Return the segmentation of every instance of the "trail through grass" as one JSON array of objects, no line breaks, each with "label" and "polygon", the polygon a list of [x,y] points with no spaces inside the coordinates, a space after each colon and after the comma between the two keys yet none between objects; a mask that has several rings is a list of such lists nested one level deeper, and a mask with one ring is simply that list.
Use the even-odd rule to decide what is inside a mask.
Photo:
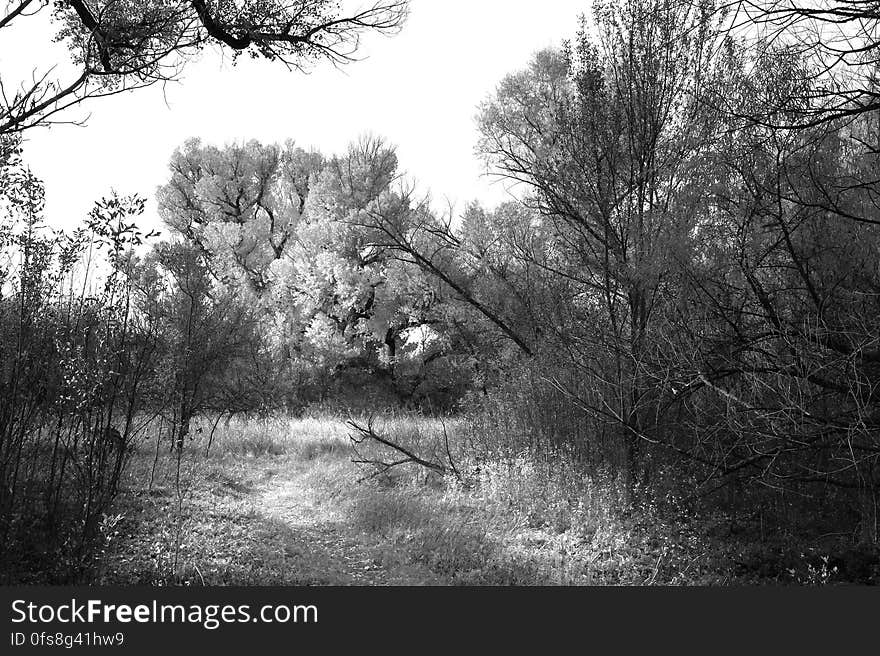
[{"label": "trail through grass", "polygon": [[[293,444],[284,435],[255,439],[255,435],[228,436],[217,445],[218,455],[204,460],[196,450],[181,463],[182,494],[178,497],[175,484],[177,467],[175,459],[162,453],[152,488],[148,484],[152,455],[143,450],[135,457],[129,476],[130,486],[123,490],[119,516],[112,518],[101,566],[102,583],[276,585],[411,585],[443,583],[427,569],[409,564],[405,558],[391,558],[363,533],[353,528],[339,508],[334,508],[324,489],[313,484],[323,469],[341,461],[346,467],[345,432],[329,435],[325,425],[319,433],[301,434]],[[341,423],[333,428],[343,430]]]},{"label": "trail through grass", "polygon": [[[157,459],[153,442],[143,442],[132,460],[116,512],[102,526],[108,544],[97,564],[97,582],[109,584],[192,585],[479,585],[702,584],[770,582],[828,583],[837,579],[869,581],[877,577],[876,559],[829,559],[830,548],[818,543],[793,553],[780,542],[739,541],[730,537],[730,524],[722,518],[679,514],[650,504],[621,511],[614,482],[566,466],[563,460],[543,464],[523,457],[473,462],[456,453],[462,478],[443,477],[408,464],[377,477],[356,463],[344,418],[329,415],[298,419],[281,418],[265,421],[236,421],[218,431],[207,456],[205,431],[198,432],[179,461],[161,450]],[[450,431],[454,450],[462,444],[455,428],[434,420],[406,415],[393,417],[383,427],[387,434],[435,460],[440,456],[437,437]]]}]

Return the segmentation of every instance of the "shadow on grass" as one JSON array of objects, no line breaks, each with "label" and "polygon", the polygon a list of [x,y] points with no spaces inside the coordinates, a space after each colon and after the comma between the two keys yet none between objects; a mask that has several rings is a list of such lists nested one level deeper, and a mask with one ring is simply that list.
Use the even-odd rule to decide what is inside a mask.
[{"label": "shadow on grass", "polygon": [[224,510],[189,514],[180,526],[176,524],[173,509],[152,503],[153,499],[143,499],[146,503],[136,518],[128,520],[112,549],[106,555],[100,583],[128,585],[268,585],[272,586],[347,585],[349,581],[323,549],[315,549],[308,535],[278,519],[253,510],[229,508]]}]

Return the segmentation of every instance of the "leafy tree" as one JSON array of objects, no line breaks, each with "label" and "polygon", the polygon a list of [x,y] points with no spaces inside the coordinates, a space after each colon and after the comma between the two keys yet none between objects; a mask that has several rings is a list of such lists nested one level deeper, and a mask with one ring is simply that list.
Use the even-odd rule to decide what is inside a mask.
[{"label": "leafy tree", "polygon": [[191,243],[166,243],[157,244],[137,270],[138,308],[141,314],[158,331],[160,348],[155,356],[157,376],[152,398],[157,409],[169,408],[172,412],[171,425],[172,448],[183,449],[194,416],[213,409],[222,414],[248,408],[241,401],[236,405],[226,405],[222,401],[229,401],[227,373],[241,360],[249,357],[254,349],[259,349],[259,336],[255,329],[255,314],[245,307],[231,289],[214,282],[209,274],[202,255]]},{"label": "leafy tree", "polygon": [[431,356],[413,335],[433,320],[434,292],[430,283],[384,250],[374,229],[365,224],[363,217],[388,198],[396,198],[392,187],[398,176],[395,151],[378,139],[364,138],[351,146],[345,155],[326,159],[319,154],[295,148],[289,141],[284,147],[253,142],[219,149],[192,141],[173,155],[171,180],[159,190],[160,211],[168,226],[201,253],[211,277],[260,314],[265,344],[273,345],[293,369],[307,367],[320,379],[348,369],[367,371],[397,386],[397,365],[403,364],[410,389],[420,386],[419,366],[413,364]]},{"label": "leafy tree", "polygon": [[271,265],[283,256],[303,217],[312,177],[324,167],[323,157],[317,153],[304,151],[289,142],[283,147],[274,145],[264,146],[254,141],[221,149],[192,140],[173,154],[170,165],[172,179],[158,191],[159,214],[170,228],[196,246],[208,257],[206,261],[214,274],[227,284],[234,285],[259,296],[267,289]]},{"label": "leafy tree", "polygon": [[679,268],[690,256],[691,238],[700,213],[698,164],[713,136],[713,118],[699,101],[713,42],[711,3],[683,4],[647,0],[622,4],[602,3],[595,8],[595,38],[585,24],[577,41],[565,50],[540,52],[526,71],[507,77],[481,111],[482,150],[499,175],[525,186],[528,204],[535,209],[558,254],[552,259],[535,258],[535,263],[570,283],[569,315],[564,325],[565,343],[575,366],[582,369],[591,383],[587,388],[559,388],[602,423],[623,429],[624,472],[634,471],[637,449],[658,424],[658,380],[668,377],[653,351]]}]

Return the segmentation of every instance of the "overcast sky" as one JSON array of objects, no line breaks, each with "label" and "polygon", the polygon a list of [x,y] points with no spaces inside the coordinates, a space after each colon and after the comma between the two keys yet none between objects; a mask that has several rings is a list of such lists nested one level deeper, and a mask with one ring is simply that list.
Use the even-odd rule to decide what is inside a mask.
[{"label": "overcast sky", "polygon": [[[505,74],[522,68],[536,50],[559,43],[575,31],[577,17],[586,8],[585,0],[412,0],[410,17],[403,31],[392,38],[368,36],[361,54],[367,58],[338,70],[325,62],[306,75],[263,61],[242,60],[235,66],[212,51],[187,68],[181,82],[90,102],[87,127],[61,126],[30,131],[25,151],[26,160],[47,185],[47,218],[55,225],[73,225],[88,211],[94,201],[113,189],[123,194],[138,192],[151,198],[145,227],[155,222],[154,190],[168,179],[167,163],[173,150],[191,136],[219,145],[238,140],[282,141],[291,137],[299,146],[316,148],[327,154],[342,151],[350,141],[369,131],[397,145],[401,166],[438,200],[449,198],[459,209],[474,197],[492,206],[505,197],[504,188],[487,178],[475,153],[477,134],[474,120],[478,104],[490,93]],[[0,45],[0,70],[7,76],[11,67],[49,62],[60,54],[47,47],[46,26],[32,18],[28,33],[17,24]],[[30,51],[34,55],[24,63],[20,53]]]}]

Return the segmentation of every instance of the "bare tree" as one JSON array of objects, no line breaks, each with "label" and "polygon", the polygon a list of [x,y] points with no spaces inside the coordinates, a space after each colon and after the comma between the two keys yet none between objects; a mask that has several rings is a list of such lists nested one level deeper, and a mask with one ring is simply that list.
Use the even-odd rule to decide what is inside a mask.
[{"label": "bare tree", "polygon": [[[813,127],[836,120],[850,118],[880,109],[880,89],[877,85],[876,67],[880,60],[880,12],[876,3],[869,0],[734,0],[721,6],[727,21],[728,33],[744,57],[743,66],[759,75],[783,52],[800,63],[797,75],[785,81],[784,86],[798,91],[788,97],[777,95],[778,103],[760,104],[747,114],[751,119],[764,125],[787,130]],[[726,106],[722,98],[717,98],[721,105]]]}]

